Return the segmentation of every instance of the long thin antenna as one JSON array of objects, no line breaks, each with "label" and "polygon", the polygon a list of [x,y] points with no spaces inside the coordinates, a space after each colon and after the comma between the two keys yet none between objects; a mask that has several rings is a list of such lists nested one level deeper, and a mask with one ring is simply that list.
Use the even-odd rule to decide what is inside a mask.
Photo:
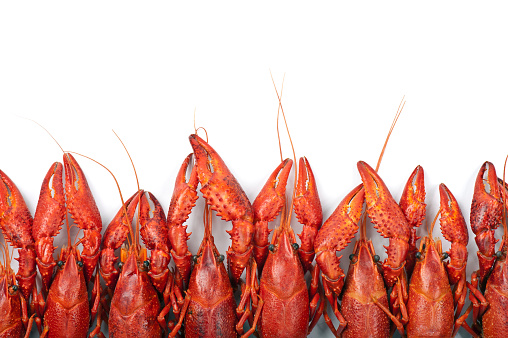
[{"label": "long thin antenna", "polygon": [[137,185],[138,190],[140,190],[140,186],[138,177],[136,169],[134,163],[130,154],[123,141],[122,140],[114,130],[112,130],[115,135],[121,143],[127,154],[130,160],[133,169],[135,174]]},{"label": "long thin antenna", "polygon": [[204,217],[203,215],[205,227],[204,238],[209,239],[212,235],[212,214],[210,208],[211,207],[207,204],[205,204],[204,213]]},{"label": "long thin antenna", "polygon": [[400,103],[395,117],[390,128],[389,132],[387,136],[378,160],[375,171],[377,172],[379,168],[387,145],[392,132],[401,113],[403,109],[406,102],[404,100],[405,96],[404,95]]},{"label": "long thin antenna", "polygon": [[[294,183],[293,196],[294,196],[296,190],[297,176],[297,164],[295,151],[291,136],[289,130],[284,110],[281,101],[281,97],[279,94],[272,76],[272,82],[274,86],[275,91],[279,101],[280,110],[281,110],[284,121],[291,146],[295,165],[295,171],[294,169],[295,175],[295,179]],[[291,209],[293,204],[291,200]]]},{"label": "long thin antenna", "polygon": [[[438,217],[441,212],[441,208],[440,208],[437,213],[433,221],[432,222],[430,230],[428,229],[427,228],[428,233],[428,237],[429,237],[432,243],[433,243],[433,237],[432,235],[433,229]],[[428,227],[428,222],[427,225]]]},{"label": "long thin antenna", "polygon": [[[401,114],[404,107],[406,101],[404,100],[405,96],[406,95],[404,95],[400,102],[395,116],[393,120],[389,131],[386,138],[381,152],[378,158],[378,161],[376,167],[376,172],[378,171],[387,146],[388,142],[400,115]],[[360,238],[362,239],[366,239],[366,220],[367,214],[363,212],[362,216],[362,220],[360,226]]]},{"label": "long thin antenna", "polygon": [[[298,169],[298,163],[296,160],[296,156],[294,147],[289,129],[284,111],[281,101],[282,90],[280,96],[279,94],[272,76],[271,71],[270,73],[275,91],[278,98],[280,110],[282,113],[286,129],[291,146],[294,162],[294,183],[291,201],[290,203],[288,215],[285,219],[281,217],[281,220],[285,220],[284,224],[288,223],[288,227],[289,226],[291,215],[291,211],[293,210],[294,200],[296,193],[296,187],[298,179],[297,177]],[[280,145],[280,137],[279,139],[279,148],[281,152],[281,161],[283,160],[282,153]],[[277,131],[279,131],[278,126],[279,113],[277,116]],[[286,202],[284,208],[287,204]],[[284,77],[285,79],[285,74]]]},{"label": "long thin antenna", "polygon": [[195,129],[195,133],[196,135],[199,130],[203,130],[205,133],[206,137],[206,141],[208,144],[208,135],[207,130],[203,127],[197,127],[199,128]]},{"label": "long thin antenna", "polygon": [[46,128],[36,121],[32,119],[24,117],[22,117],[33,122],[39,126],[48,133],[49,136],[56,142],[58,146],[62,151],[64,154],[65,152],[61,146],[55,138]]},{"label": "long thin antenna", "polygon": [[194,108],[193,117],[193,125],[195,132],[195,134],[197,134],[196,123],[196,107]]},{"label": "long thin antenna", "polygon": [[[131,156],[128,150],[125,145],[121,139],[114,130],[112,130],[115,135],[121,143],[129,158],[133,169],[135,174],[137,184],[138,192],[140,189],[139,180],[135,166]],[[139,229],[139,216],[141,204],[141,195],[139,195],[138,198],[138,217],[136,220],[136,229],[134,239],[133,237],[134,244],[137,250],[139,249],[138,239]]]},{"label": "long thin antenna", "polygon": [[[281,87],[281,91],[279,101],[279,103],[277,111],[277,117],[276,121],[277,133],[279,148],[281,160],[281,162],[283,161],[283,157],[282,150],[280,134],[279,129],[279,118],[281,105],[280,101],[281,102],[284,85],[285,75],[285,73],[284,73]],[[275,86],[273,76],[270,69],[270,72],[271,78],[274,85],[275,88]]]}]

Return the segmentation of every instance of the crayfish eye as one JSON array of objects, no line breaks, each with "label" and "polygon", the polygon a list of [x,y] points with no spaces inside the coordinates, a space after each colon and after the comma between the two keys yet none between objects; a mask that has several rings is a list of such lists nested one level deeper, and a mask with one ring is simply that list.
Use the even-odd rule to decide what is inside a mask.
[{"label": "crayfish eye", "polygon": [[497,251],[496,254],[495,254],[498,259],[502,257],[502,252],[501,251]]},{"label": "crayfish eye", "polygon": [[84,267],[82,266],[84,265],[82,261],[77,261],[77,265],[80,267]]},{"label": "crayfish eye", "polygon": [[60,260],[60,261],[57,262],[57,266],[61,268],[64,266],[64,262]]},{"label": "crayfish eye", "polygon": [[423,256],[422,255],[421,252],[418,251],[415,255],[416,258],[419,259]]},{"label": "crayfish eye", "polygon": [[221,254],[218,258],[218,262],[221,263],[222,263],[224,259],[224,255]]},{"label": "crayfish eye", "polygon": [[197,255],[193,255],[195,256],[192,256],[192,259],[194,263],[197,263],[198,256]]},{"label": "crayfish eye", "polygon": [[118,265],[118,269],[121,271],[124,264],[123,262],[119,262]]},{"label": "crayfish eye", "polygon": [[447,252],[444,252],[442,256],[442,260],[444,260],[448,258],[449,256]]},{"label": "crayfish eye", "polygon": [[150,262],[147,260],[146,260],[143,262],[143,266],[148,269],[150,266]]},{"label": "crayfish eye", "polygon": [[296,243],[294,243],[290,246],[292,246],[294,250],[298,250],[299,249],[299,245]]},{"label": "crayfish eye", "polygon": [[378,255],[374,255],[373,258],[374,262],[377,262],[375,263],[379,262],[380,258]]},{"label": "crayfish eye", "polygon": [[8,291],[11,296],[15,296],[17,291],[20,288],[16,285],[13,285],[8,288]]},{"label": "crayfish eye", "polygon": [[352,259],[356,256],[354,254],[350,254],[349,257],[350,260],[354,260]]},{"label": "crayfish eye", "polygon": [[271,244],[268,246],[269,251],[273,252],[274,250],[274,246],[275,245]]},{"label": "crayfish eye", "polygon": [[426,246],[425,242],[422,246],[422,250],[425,250]]}]

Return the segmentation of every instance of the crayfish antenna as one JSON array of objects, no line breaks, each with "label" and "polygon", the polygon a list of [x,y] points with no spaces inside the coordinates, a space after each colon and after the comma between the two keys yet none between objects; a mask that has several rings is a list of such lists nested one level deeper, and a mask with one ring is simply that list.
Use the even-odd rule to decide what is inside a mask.
[{"label": "crayfish antenna", "polygon": [[[281,112],[283,117],[284,122],[289,139],[291,146],[293,154],[293,159],[295,163],[295,170],[294,168],[295,176],[293,194],[293,199],[294,199],[296,191],[297,177],[298,168],[295,151],[291,136],[284,111],[281,100],[282,98],[282,92],[285,78],[285,74],[284,74],[281,88],[281,92],[279,96],[279,94],[274,81],[271,71],[270,73],[272,81],[278,100],[279,106],[278,104],[277,119],[277,132],[281,161],[282,163],[283,159],[281,143],[279,127],[279,112]],[[291,201],[291,206],[290,211],[292,208],[293,200]]]},{"label": "crayfish antenna", "polygon": [[280,135],[279,128],[279,116],[282,106],[281,102],[284,84],[285,77],[285,73],[284,72],[281,88],[281,92],[279,97],[279,95],[276,88],[271,70],[270,69],[270,74],[275,90],[277,94],[279,103],[277,111],[276,128],[277,126],[277,135],[278,139],[281,162],[283,161],[283,157],[282,150]]},{"label": "crayfish antenna", "polygon": [[62,147],[53,135],[42,125],[36,121],[32,119],[28,118],[25,119],[32,121],[40,127],[45,131],[46,131],[49,136],[54,140],[60,149],[61,149],[64,154],[66,153]]},{"label": "crayfish antenna", "polygon": [[298,164],[296,162],[296,155],[294,146],[281,100],[285,76],[284,77],[281,89],[281,94],[279,95],[272,75],[272,80],[278,99],[279,105],[277,115],[277,131],[279,142],[279,148],[282,160],[282,151],[280,142],[279,125],[279,116],[281,111],[295,162],[294,176],[294,186],[291,201],[288,210],[288,220],[285,224],[290,228],[291,211],[294,211],[297,219],[303,226],[302,232],[298,236],[300,239],[301,244],[298,250],[299,256],[305,271],[312,269],[312,262],[315,256],[314,245],[315,238],[322,224],[323,220],[322,209],[318,194],[317,187],[313,173],[307,158],[301,157]]},{"label": "crayfish antenna", "polygon": [[[134,234],[130,233],[133,237],[132,240],[137,251],[138,250],[139,252],[140,247],[138,242],[139,226],[139,212],[141,204],[141,195],[139,195],[138,198],[138,217],[136,223],[136,230]],[[135,166],[131,156],[127,148],[122,140],[117,133],[113,130],[112,130],[115,135],[118,139],[122,145],[128,156],[132,166],[135,175],[138,191],[140,191],[140,187],[139,180]]]},{"label": "crayfish antenna", "polygon": [[404,100],[405,96],[403,96],[400,103],[396,114],[389,131],[379,157],[378,160],[376,167],[376,172],[378,171],[387,145],[391,135],[405,105],[406,101]]},{"label": "crayfish antenna", "polygon": [[208,134],[206,128],[202,127],[201,126],[196,128],[196,107],[194,110],[194,118],[193,122],[194,134],[196,134],[197,135],[199,130],[203,130],[205,132],[206,140],[207,144],[208,142]]},{"label": "crayfish antenna", "polygon": [[426,229],[428,230],[428,237],[431,243],[434,243],[434,239],[432,235],[435,224],[441,212],[441,207],[436,214],[436,215],[431,224],[430,229]]},{"label": "crayfish antenna", "polygon": [[294,179],[294,184],[293,193],[289,208],[288,209],[288,205],[287,197],[283,208],[283,212],[281,216],[281,225],[285,228],[290,226],[291,214],[291,210],[293,210],[294,201],[297,189],[297,182],[298,164],[297,164],[295,151],[290,132],[288,126],[286,118],[281,101],[284,84],[285,76],[284,72],[281,88],[280,96],[275,83],[270,69],[270,74],[278,100],[277,118],[276,122],[277,130],[277,135],[278,139],[281,162],[283,162],[283,158],[282,149],[279,126],[279,121],[280,111],[282,114],[283,118],[286,129],[291,146],[293,155],[293,159],[295,164],[294,171],[295,178]]}]

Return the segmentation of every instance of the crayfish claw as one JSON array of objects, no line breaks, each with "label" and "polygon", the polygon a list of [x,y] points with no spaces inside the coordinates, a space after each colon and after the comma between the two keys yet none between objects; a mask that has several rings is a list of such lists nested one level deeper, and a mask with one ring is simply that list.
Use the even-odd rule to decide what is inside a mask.
[{"label": "crayfish claw", "polygon": [[426,210],[425,197],[424,172],[422,166],[417,166],[409,178],[403,191],[399,205],[411,227],[419,227],[425,218]]},{"label": "crayfish claw", "polygon": [[331,289],[333,289],[337,296],[339,295],[343,285],[344,274],[340,266],[340,258],[343,256],[337,257],[336,252],[345,248],[358,230],[358,223],[360,219],[362,210],[365,193],[362,183],[351,191],[341,202],[329,218],[325,222],[319,231],[315,239],[314,245],[314,249],[316,253],[316,261],[322,273]]},{"label": "crayfish claw", "polygon": [[301,245],[298,251],[301,261],[304,267],[304,271],[312,269],[312,262],[314,258],[314,241],[323,221],[322,209],[313,172],[307,159],[303,156],[299,161],[299,170],[297,183],[295,192],[294,205],[293,209],[299,222],[303,225],[302,233],[298,235],[301,241]]},{"label": "crayfish claw", "polygon": [[468,239],[469,241],[467,226],[464,219],[457,201],[445,184],[440,184],[439,188],[440,192],[440,202],[441,216],[440,221],[442,234],[447,240],[453,243],[459,243],[467,247]]},{"label": "crayfish claw", "polygon": [[98,209],[84,174],[81,168],[75,159],[71,154],[67,153],[63,157],[65,172],[65,188],[67,196],[67,204],[69,211],[77,225],[81,228],[102,231],[102,220]]},{"label": "crayfish claw", "polygon": [[142,238],[147,248],[151,251],[150,260],[150,270],[148,273],[153,284],[158,291],[162,293],[166,285],[169,275],[168,265],[171,259],[170,252],[170,245],[166,217],[161,205],[152,193],[146,191],[141,197],[139,218],[141,227],[140,232]]},{"label": "crayfish claw", "polygon": [[273,172],[260,192],[257,196],[252,205],[255,220],[268,222],[273,221],[283,208],[285,201],[286,184],[292,167],[293,162],[291,159],[287,159],[282,162],[279,165]]},{"label": "crayfish claw", "polygon": [[357,166],[365,187],[365,198],[367,206],[367,212],[375,227],[385,238],[389,238],[390,243],[387,249],[387,253],[388,257],[383,264],[383,270],[386,282],[389,286],[393,285],[401,274],[405,265],[405,261],[409,250],[410,228],[405,216],[401,209],[394,200],[391,194],[383,181],[374,169],[364,162],[359,161]]},{"label": "crayfish claw", "polygon": [[320,201],[314,176],[308,160],[303,156],[299,161],[299,171],[297,184],[295,193],[294,208],[298,221],[303,224],[312,226],[315,228],[319,228],[323,220],[322,210]]},{"label": "crayfish claw", "polygon": [[252,251],[252,242],[254,231],[253,220],[254,216],[251,204],[242,188],[219,155],[211,146],[197,135],[193,134],[189,138],[194,151],[196,168],[199,181],[201,185],[201,191],[211,209],[217,212],[218,216],[227,221],[232,221],[233,227],[230,232],[232,243],[228,253],[228,259],[231,264],[229,270],[234,281],[238,282],[239,278],[245,267],[248,257],[244,263],[243,257]]},{"label": "crayfish claw", "polygon": [[254,257],[258,266],[259,273],[261,273],[265,261],[268,254],[268,247],[269,243],[268,238],[271,231],[268,228],[268,222],[273,221],[282,210],[285,204],[286,185],[293,163],[292,159],[287,159],[280,163],[270,176],[260,192],[257,196],[252,205],[254,213]]},{"label": "crayfish claw", "polygon": [[[501,221],[502,207],[502,203],[499,184],[494,165],[489,162],[485,162],[480,169],[476,179],[475,184],[470,216],[470,222],[471,228],[475,236],[475,240],[479,250],[477,253],[480,265],[479,276],[482,282],[495,262],[495,245],[497,241],[494,234]],[[487,178],[485,179],[485,173],[487,173]]]},{"label": "crayfish claw", "polygon": [[406,260],[406,271],[409,277],[411,275],[416,262],[416,254],[418,250],[416,247],[416,243],[419,238],[416,234],[416,227],[419,227],[425,218],[426,211],[425,196],[424,173],[422,166],[417,166],[410,176],[405,186],[400,200],[399,205],[407,220],[410,227],[409,248]]},{"label": "crayfish claw", "polygon": [[7,241],[17,248],[19,253],[19,268],[16,276],[22,292],[25,299],[29,299],[30,295],[35,284],[36,266],[35,262],[34,241],[32,234],[33,219],[27,206],[20,192],[14,183],[4,172],[0,170],[0,227]]},{"label": "crayfish claw", "polygon": [[171,252],[177,268],[185,283],[188,283],[191,270],[191,258],[192,254],[189,252],[187,242],[190,235],[186,231],[186,225],[184,225],[196,203],[198,197],[196,189],[199,182],[198,177],[197,167],[193,165],[188,182],[186,179],[186,174],[190,165],[193,154],[191,153],[186,158],[182,164],[176,178],[175,185],[169,208],[167,219],[169,240],[171,244],[172,248]]},{"label": "crayfish claw", "polygon": [[409,225],[402,211],[393,198],[391,194],[383,181],[373,168],[363,161],[358,161],[358,169],[360,174],[365,188],[365,198],[367,205],[367,211],[376,229],[386,238],[391,238],[396,237],[408,241],[410,233]]}]

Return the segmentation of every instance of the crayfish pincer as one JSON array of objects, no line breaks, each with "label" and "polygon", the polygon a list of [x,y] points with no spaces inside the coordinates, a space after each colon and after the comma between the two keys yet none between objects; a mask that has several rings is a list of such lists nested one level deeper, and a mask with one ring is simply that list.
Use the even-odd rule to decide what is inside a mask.
[{"label": "crayfish pincer", "polygon": [[232,242],[227,252],[229,274],[233,281],[237,284],[251,256],[253,248],[252,242],[254,233],[253,218],[253,210],[251,204],[241,186],[229,170],[224,162],[218,154],[210,145],[197,135],[193,134],[189,137],[194,153],[197,173],[203,195],[206,199],[208,204],[223,220],[232,222],[233,228],[228,232],[231,237]]}]

